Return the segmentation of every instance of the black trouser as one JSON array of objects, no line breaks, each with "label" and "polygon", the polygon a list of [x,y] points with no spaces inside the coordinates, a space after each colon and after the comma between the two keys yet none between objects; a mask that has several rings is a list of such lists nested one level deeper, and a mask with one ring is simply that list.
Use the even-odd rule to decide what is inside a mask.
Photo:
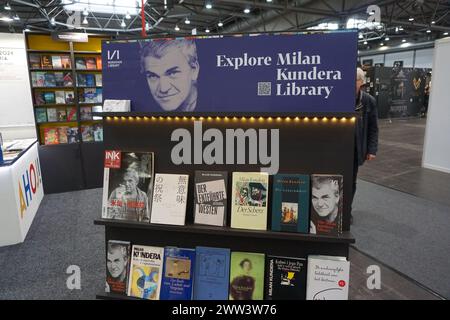
[{"label": "black trouser", "polygon": [[356,185],[358,170],[359,169],[358,156],[356,152],[355,152],[354,156],[353,173],[352,191],[351,206],[351,211],[353,208],[353,202],[356,191]]}]

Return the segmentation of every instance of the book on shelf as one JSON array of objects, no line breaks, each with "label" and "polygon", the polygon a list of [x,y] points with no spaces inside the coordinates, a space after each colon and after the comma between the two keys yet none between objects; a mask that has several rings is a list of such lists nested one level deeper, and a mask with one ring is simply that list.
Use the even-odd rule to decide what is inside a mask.
[{"label": "book on shelf", "polygon": [[228,173],[223,171],[195,171],[194,184],[194,223],[201,224],[219,226],[226,226],[227,201],[227,183]]},{"label": "book on shelf", "polygon": [[31,72],[31,84],[32,88],[38,87],[37,78],[37,73],[35,72]]},{"label": "book on shelf", "polygon": [[80,120],[83,121],[87,121],[92,120],[92,111],[91,107],[87,106],[81,106],[80,109]]},{"label": "book on shelf", "polygon": [[62,63],[61,56],[56,55],[52,55],[51,57],[52,65],[53,69],[62,69],[63,67],[62,68]]},{"label": "book on shelf", "polygon": [[306,300],[348,300],[350,262],[344,257],[332,256],[308,255],[307,278]]},{"label": "book on shelf", "polygon": [[258,230],[267,230],[268,189],[269,177],[267,173],[261,172],[233,172],[232,179],[231,227],[236,228]]},{"label": "book on shelf", "polygon": [[[100,105],[96,105],[98,106],[92,106],[92,113],[101,113],[102,111],[102,106]],[[93,116],[93,120],[102,120],[102,117],[100,116]]]},{"label": "book on shelf", "polygon": [[55,87],[56,85],[56,80],[55,73],[53,72],[45,72],[44,77],[45,81],[44,86],[49,87]]},{"label": "book on shelf", "polygon": [[81,70],[86,70],[86,62],[85,58],[81,57],[75,57],[75,61],[76,69]]},{"label": "book on shelf", "polygon": [[39,54],[35,54],[31,53],[29,56],[29,64],[31,69],[40,69],[41,67],[41,58]]},{"label": "book on shelf", "polygon": [[48,122],[54,122],[58,121],[58,117],[57,110],[56,108],[47,108],[47,116]]},{"label": "book on shelf", "polygon": [[130,268],[130,263],[131,243],[127,241],[109,240],[107,244],[106,257],[106,281],[105,292],[109,292],[114,293],[125,295],[127,294],[128,276]]},{"label": "book on shelf", "polygon": [[68,127],[66,126],[56,128],[58,129],[58,133],[59,143],[68,143],[67,131]]},{"label": "book on shelf", "polygon": [[102,88],[96,88],[96,101],[94,102],[98,103],[102,103],[103,98],[102,97]]},{"label": "book on shelf", "polygon": [[34,91],[35,103],[35,105],[42,105],[46,103],[45,100],[44,92],[40,91]]},{"label": "book on shelf", "polygon": [[131,257],[131,262],[129,275],[128,292],[128,296],[151,300],[159,300],[161,289],[162,274],[165,250],[161,247],[146,246],[140,245],[133,245]]},{"label": "book on shelf", "polygon": [[310,187],[310,179],[309,175],[293,174],[277,174],[273,176],[272,199],[272,230],[277,231],[290,232],[309,233],[310,220],[309,219],[309,205],[310,197],[309,193]]},{"label": "book on shelf", "polygon": [[67,107],[66,109],[67,117],[67,121],[77,121],[77,111],[76,107]]},{"label": "book on shelf", "polygon": [[99,70],[103,69],[102,68],[102,60],[101,55],[100,55],[96,57],[96,68]]},{"label": "book on shelf", "polygon": [[163,275],[161,287],[160,298],[162,300],[191,300],[192,298],[194,275],[196,256],[196,251],[193,249],[170,247],[164,247],[164,256]]},{"label": "book on shelf", "polygon": [[284,257],[268,255],[266,258],[266,282],[265,286],[266,290],[265,296],[265,300],[305,300],[306,294],[307,261],[303,258],[288,257]]},{"label": "book on shelf", "polygon": [[63,78],[64,86],[67,87],[73,86],[73,81],[72,74],[68,72],[69,73],[65,73]]},{"label": "book on shelf", "polygon": [[65,91],[65,102],[66,104],[70,104],[74,103],[74,92],[72,91]]},{"label": "book on shelf", "polygon": [[85,82],[87,87],[94,87],[96,86],[95,79],[95,75],[93,74],[85,74],[86,80]]},{"label": "book on shelf", "polygon": [[103,141],[103,125],[101,124],[94,124],[93,128],[94,140],[94,141],[99,142]]},{"label": "book on shelf", "polygon": [[310,234],[327,235],[331,235],[336,236],[342,233],[343,200],[343,175],[312,174],[311,179],[311,203],[310,226]]},{"label": "book on shelf", "polygon": [[56,104],[65,104],[66,102],[65,95],[65,91],[61,91],[57,90],[59,91],[55,91],[55,100]]},{"label": "book on shelf", "polygon": [[44,141],[45,145],[58,144],[59,142],[58,132],[57,128],[44,128]]},{"label": "book on shelf", "polygon": [[36,79],[36,87],[44,87],[45,85],[45,72],[33,72],[32,75],[34,74]]},{"label": "book on shelf", "polygon": [[96,86],[102,86],[102,75],[101,73],[97,73],[96,75],[95,73],[95,82]]},{"label": "book on shelf", "polygon": [[85,59],[86,63],[86,69],[89,70],[95,70],[97,69],[96,64],[97,66],[96,62],[96,58],[94,57],[88,57]]},{"label": "book on shelf", "polygon": [[196,259],[194,281],[194,300],[228,300],[230,257],[230,249],[197,246],[196,249]]},{"label": "book on shelf", "polygon": [[35,109],[36,117],[36,122],[38,123],[42,123],[47,122],[47,112],[46,108],[37,108]]},{"label": "book on shelf", "polygon": [[77,86],[80,87],[85,87],[87,86],[86,81],[86,75],[81,73],[78,73],[77,76]]},{"label": "book on shelf", "polygon": [[47,104],[55,104],[56,100],[55,96],[55,92],[49,91],[45,91],[47,92],[43,92],[43,97],[46,105]]},{"label": "book on shelf", "polygon": [[64,85],[64,73],[62,72],[56,72],[54,73],[55,79],[55,85],[59,87],[63,87]]},{"label": "book on shelf", "polygon": [[155,178],[154,189],[153,194],[151,216],[151,223],[175,225],[185,225],[188,186],[189,175],[179,174],[170,174],[156,173]]},{"label": "book on shelf", "polygon": [[56,108],[57,120],[58,121],[60,122],[67,121],[67,119],[66,108],[59,107],[61,108]]},{"label": "book on shelf", "polygon": [[67,135],[68,143],[77,143],[79,142],[78,127],[69,127],[67,130]]},{"label": "book on shelf", "polygon": [[44,69],[51,69],[53,68],[51,55],[41,55],[41,68]]},{"label": "book on shelf", "polygon": [[94,138],[93,127],[88,125],[82,125],[81,127],[82,141],[85,142],[90,142],[94,141]]},{"label": "book on shelf", "polygon": [[114,150],[105,150],[104,176],[103,187],[102,218],[148,222],[150,218],[150,200],[152,192],[154,173],[154,154],[151,152],[134,152]]},{"label": "book on shelf", "polygon": [[63,69],[71,69],[71,61],[70,56],[66,55],[62,55],[61,58],[61,64]]},{"label": "book on shelf", "polygon": [[230,273],[229,298],[231,300],[263,300],[264,296],[265,257],[265,255],[260,253],[244,252],[239,252],[235,251],[231,252]]}]

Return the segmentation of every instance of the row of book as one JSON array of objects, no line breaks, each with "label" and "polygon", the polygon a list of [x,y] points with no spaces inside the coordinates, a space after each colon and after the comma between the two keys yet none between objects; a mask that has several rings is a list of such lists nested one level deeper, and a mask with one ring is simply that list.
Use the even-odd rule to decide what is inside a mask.
[{"label": "row of book", "polygon": [[82,73],[78,73],[77,76],[77,86],[80,87],[101,87],[102,85],[102,74],[97,73],[97,74]]},{"label": "row of book", "polygon": [[95,56],[97,57],[90,56],[92,57],[75,57],[75,61],[76,69],[79,70],[101,70],[102,68],[102,61],[101,56]]},{"label": "row of book", "polygon": [[[46,107],[48,108],[35,108],[36,120],[37,123],[56,122],[66,122],[77,121],[78,119],[77,111],[76,107],[58,107],[52,108]],[[92,106],[94,107],[86,106],[80,106],[80,120],[82,121],[101,120],[101,117],[93,117],[91,112],[101,112],[102,110],[101,106]]]},{"label": "row of book", "polygon": [[226,248],[203,247],[189,248],[142,246],[124,241],[108,240],[106,262],[106,292],[110,292],[150,300],[344,300],[348,300],[349,274],[350,264],[345,257],[329,256],[309,256],[305,258],[273,256],[260,253],[232,251]]},{"label": "row of book", "polygon": [[33,53],[29,55],[30,69],[71,69],[71,60],[69,55],[58,55],[40,54],[36,54]]},{"label": "row of book", "polygon": [[102,95],[102,88],[81,88],[83,89],[78,89],[78,95],[80,104],[81,103],[102,103],[103,96]]},{"label": "row of book", "polygon": [[31,72],[31,80],[33,88],[46,87],[73,87],[73,80],[71,72]]},{"label": "row of book", "polygon": [[[59,144],[72,143],[77,143],[80,141],[78,133],[78,127],[61,126],[59,127],[48,127],[44,128],[44,141],[45,145]],[[86,125],[82,125],[81,128],[82,141],[84,142],[103,141],[103,126],[100,124],[96,124],[92,126]]]},{"label": "row of book", "polygon": [[[231,197],[231,228],[259,230],[269,230],[287,232],[294,232],[336,236],[342,233],[343,199],[343,176],[335,174],[315,174],[311,175],[301,174],[275,174],[269,189],[269,174],[260,172],[232,172],[231,194],[228,189],[228,172],[214,171],[196,171],[194,179],[194,201],[193,205],[194,223],[217,226],[227,226],[228,202]],[[154,173],[154,152],[122,152],[118,150],[106,150],[105,155],[104,184],[102,217],[108,219],[143,221],[157,224],[186,225],[186,210],[188,198],[189,174],[180,174]],[[271,208],[269,204],[270,197],[272,202]],[[271,223],[269,227],[268,219]]]},{"label": "row of book", "polygon": [[38,91],[36,90],[34,94],[35,101],[35,105],[56,104],[73,104],[74,102],[74,92],[72,91],[56,90],[58,91]]}]

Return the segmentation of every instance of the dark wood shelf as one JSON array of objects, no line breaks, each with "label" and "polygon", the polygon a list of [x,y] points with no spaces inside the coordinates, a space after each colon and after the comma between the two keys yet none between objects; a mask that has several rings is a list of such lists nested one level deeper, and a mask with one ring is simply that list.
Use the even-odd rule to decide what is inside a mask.
[{"label": "dark wood shelf", "polygon": [[100,52],[98,51],[74,51],[74,54],[79,54],[92,55],[90,54],[95,55],[101,55],[101,50]]},{"label": "dark wood shelf", "polygon": [[104,219],[101,218],[94,221],[94,225],[103,225],[109,227],[119,228],[157,230],[167,232],[184,233],[195,234],[199,236],[204,235],[212,235],[220,237],[225,236],[241,237],[249,239],[269,239],[285,240],[307,242],[334,243],[344,243],[348,244],[355,243],[355,240],[350,232],[345,232],[339,236],[327,236],[307,234],[297,233],[277,232],[269,230],[254,230],[238,229],[227,227],[222,227],[199,225],[183,225],[185,226],[169,225],[155,224],[139,222],[118,220]]},{"label": "dark wood shelf", "polygon": [[[80,107],[81,106],[86,105],[86,106],[93,105],[100,105],[103,103],[101,102],[79,102]],[[99,113],[98,113],[99,115],[97,116],[101,116],[103,114]]]},{"label": "dark wood shelf", "polygon": [[77,88],[102,88],[102,86],[77,86]]},{"label": "dark wood shelf", "polygon": [[75,87],[73,86],[41,86],[37,87],[32,87],[32,89],[72,89]]},{"label": "dark wood shelf", "polygon": [[52,121],[42,122],[38,122],[35,124],[40,125],[54,124],[65,123],[70,124],[74,123],[78,123],[79,122],[75,120],[69,121],[65,120],[67,121]]},{"label": "dark wood shelf", "polygon": [[105,300],[138,300],[147,301],[145,300],[140,298],[132,297],[115,293],[111,293],[103,292],[105,293],[100,293],[96,294],[96,299]]},{"label": "dark wood shelf", "polygon": [[66,71],[70,71],[71,73],[72,69],[53,69],[55,68],[49,69],[38,68],[34,68],[29,70],[32,72],[39,71],[47,72],[48,71],[61,72]]},{"label": "dark wood shelf", "polygon": [[40,108],[53,107],[64,107],[68,106],[68,107],[72,106],[72,107],[76,105],[75,103],[72,103],[68,104],[48,104],[36,105],[32,105],[36,108]]},{"label": "dark wood shelf", "polygon": [[27,49],[27,52],[32,53],[42,53],[57,54],[61,54],[59,53],[65,54],[69,54],[72,52],[69,50],[43,50]]},{"label": "dark wood shelf", "polygon": [[79,72],[100,72],[103,70],[101,69],[77,69],[74,71]]}]

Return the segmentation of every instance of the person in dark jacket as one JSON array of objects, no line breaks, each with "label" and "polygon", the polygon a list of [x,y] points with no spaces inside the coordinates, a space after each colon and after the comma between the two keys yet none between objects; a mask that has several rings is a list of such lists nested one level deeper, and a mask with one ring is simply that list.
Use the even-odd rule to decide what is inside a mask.
[{"label": "person in dark jacket", "polygon": [[377,113],[376,102],[374,98],[363,90],[360,89],[365,83],[365,76],[364,71],[360,68],[357,69],[356,92],[356,104],[355,111],[357,114],[356,118],[355,139],[354,165],[353,172],[353,183],[352,204],[356,189],[356,183],[359,166],[363,165],[366,160],[370,161],[375,159],[378,147],[378,117]]}]

